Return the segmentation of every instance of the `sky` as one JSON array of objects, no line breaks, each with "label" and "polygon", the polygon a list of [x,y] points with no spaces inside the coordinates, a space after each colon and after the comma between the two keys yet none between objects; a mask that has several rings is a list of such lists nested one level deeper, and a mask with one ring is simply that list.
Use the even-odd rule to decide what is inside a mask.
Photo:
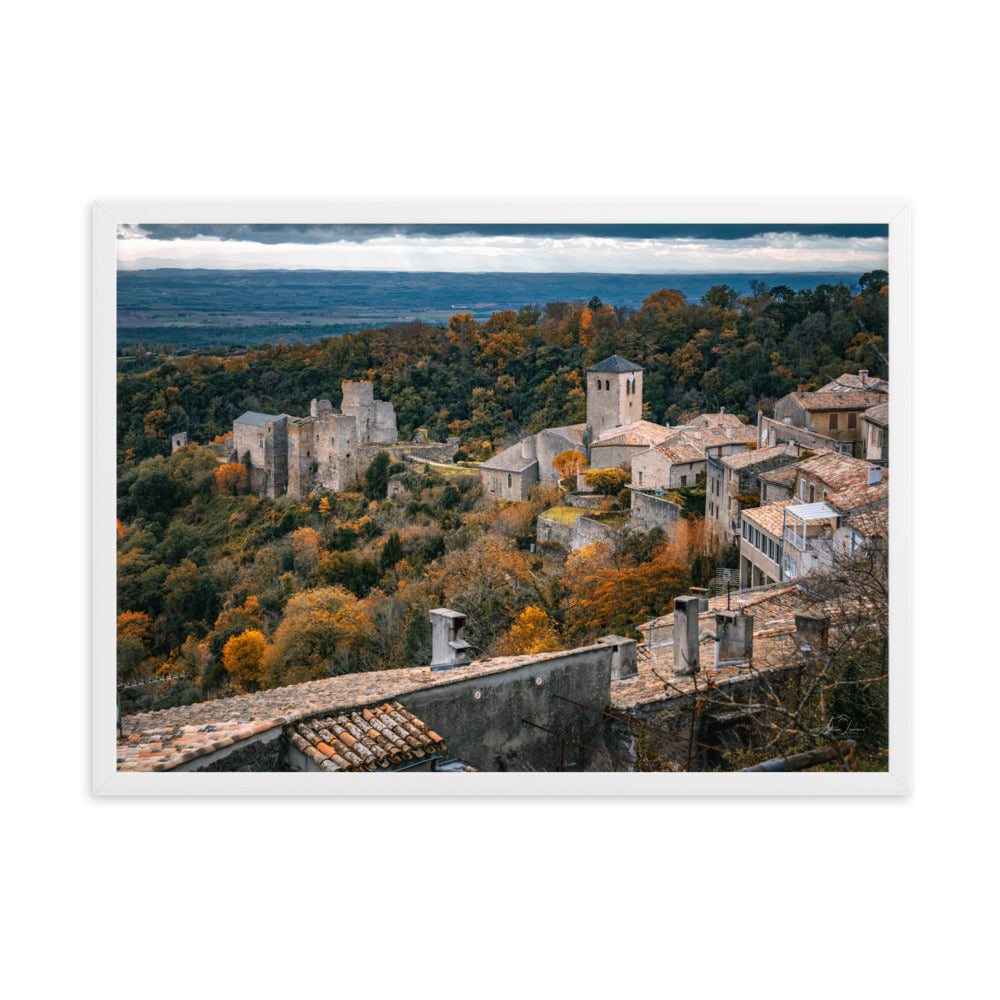
[{"label": "sky", "polygon": [[122,271],[164,267],[241,269],[307,269],[474,272],[539,272],[648,273],[846,271],[861,273],[888,266],[888,233],[885,225],[431,225],[131,224],[118,227],[118,266]]}]

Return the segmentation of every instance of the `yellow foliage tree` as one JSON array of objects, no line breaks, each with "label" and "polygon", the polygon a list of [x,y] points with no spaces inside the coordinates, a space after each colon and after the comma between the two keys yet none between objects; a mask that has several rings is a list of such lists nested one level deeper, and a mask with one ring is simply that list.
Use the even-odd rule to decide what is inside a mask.
[{"label": "yellow foliage tree", "polygon": [[372,624],[365,606],[343,587],[337,585],[304,591],[293,596],[287,604],[283,618],[264,657],[264,679],[268,687],[316,679],[349,669],[352,657],[364,646],[372,631]]},{"label": "yellow foliage tree", "polygon": [[557,651],[564,645],[556,624],[544,610],[536,606],[528,606],[519,614],[511,628],[498,640],[493,649],[494,655],[523,655]]},{"label": "yellow foliage tree", "polygon": [[230,638],[225,644],[222,655],[224,667],[231,677],[245,689],[257,688],[262,678],[262,667],[267,645],[266,639],[260,630],[251,629]]}]

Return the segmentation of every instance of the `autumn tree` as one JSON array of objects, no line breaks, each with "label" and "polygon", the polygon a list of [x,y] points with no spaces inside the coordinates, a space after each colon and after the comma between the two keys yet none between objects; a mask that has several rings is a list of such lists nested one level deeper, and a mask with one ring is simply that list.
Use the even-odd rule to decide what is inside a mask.
[{"label": "autumn tree", "polygon": [[601,468],[584,471],[584,483],[592,489],[602,493],[606,498],[610,493],[618,494],[631,479],[630,473],[621,469]]},{"label": "autumn tree", "polygon": [[119,683],[126,683],[138,677],[140,664],[147,658],[152,637],[153,623],[146,613],[129,611],[119,615],[117,621],[117,671]]},{"label": "autumn tree", "polygon": [[610,630],[625,635],[632,634],[636,624],[669,610],[674,597],[684,593],[690,584],[689,574],[666,545],[657,546],[649,560],[638,564],[617,561],[607,546],[597,542],[572,553],[567,561],[564,577],[567,593],[568,618],[576,640],[589,641]]},{"label": "autumn tree", "polygon": [[227,496],[234,496],[245,491],[248,484],[247,471],[245,465],[239,462],[232,462],[219,467],[215,474],[216,484],[220,494]]},{"label": "autumn tree", "polygon": [[495,655],[500,656],[533,654],[556,651],[565,647],[554,620],[541,608],[531,604],[519,614],[511,627],[494,645],[490,651]]},{"label": "autumn tree", "polygon": [[250,629],[232,637],[226,642],[222,652],[223,665],[229,674],[243,689],[252,690],[258,686],[262,678],[262,666],[267,643],[263,633],[257,629]]},{"label": "autumn tree", "polygon": [[566,489],[571,490],[576,489],[577,475],[589,465],[582,452],[570,449],[559,453],[552,461],[552,465],[559,475],[560,482]]},{"label": "autumn tree", "polygon": [[263,675],[265,685],[269,687],[306,681],[349,671],[354,657],[364,644],[373,626],[365,609],[354,596],[341,586],[315,588],[296,594],[289,600],[282,619],[264,656]]},{"label": "autumn tree", "polygon": [[453,550],[437,561],[427,572],[426,584],[441,605],[466,614],[471,641],[480,649],[488,649],[499,633],[507,630],[516,616],[533,596],[533,581],[528,559],[512,540],[493,534],[482,534],[465,548]]}]

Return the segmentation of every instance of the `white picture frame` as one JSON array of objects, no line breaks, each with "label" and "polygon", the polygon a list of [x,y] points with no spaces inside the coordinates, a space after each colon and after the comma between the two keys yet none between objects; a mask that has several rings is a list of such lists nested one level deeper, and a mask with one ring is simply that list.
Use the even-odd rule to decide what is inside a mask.
[{"label": "white picture frame", "polygon": [[[93,791],[101,795],[496,795],[539,796],[594,795],[666,796],[683,795],[899,795],[908,793],[911,781],[912,585],[912,456],[911,207],[903,200],[545,200],[161,201],[103,201],[93,206],[94,495],[93,553],[94,635],[93,662]],[[889,771],[883,772],[746,774],[742,773],[596,773],[354,774],[341,778],[324,774],[125,772],[116,769],[115,624],[115,548],[109,525],[115,503],[116,235],[119,224],[144,223],[665,223],[886,224],[889,230],[890,322],[892,353],[893,488],[890,503],[890,658]]]}]

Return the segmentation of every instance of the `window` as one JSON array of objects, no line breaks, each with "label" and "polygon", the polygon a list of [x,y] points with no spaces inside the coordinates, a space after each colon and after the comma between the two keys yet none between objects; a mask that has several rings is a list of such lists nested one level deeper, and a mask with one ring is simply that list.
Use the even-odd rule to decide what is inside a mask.
[{"label": "window", "polygon": [[687,476],[682,474],[681,479],[681,486],[686,486],[687,484]]},{"label": "window", "polygon": [[638,484],[642,486],[642,478],[643,474],[641,470],[638,473]]},{"label": "window", "polygon": [[263,435],[258,435],[258,443],[259,447],[263,447],[264,441]]},{"label": "window", "polygon": [[804,501],[806,494],[806,483],[803,479],[800,483],[800,499]]},{"label": "window", "polygon": [[847,425],[848,429],[856,429],[857,425],[857,413],[853,412],[847,414]]},{"label": "window", "polygon": [[512,475],[508,473],[507,480],[507,484],[508,488],[512,487]]},{"label": "window", "polygon": [[835,430],[839,429],[839,414],[834,412],[829,414],[829,430]]},{"label": "window", "polygon": [[609,380],[605,380],[605,390],[609,390],[610,388],[610,384]]},{"label": "window", "polygon": [[596,382],[596,388],[597,390],[601,390],[602,386],[602,382],[599,378]]},{"label": "window", "polygon": [[814,502],[815,498],[815,488],[811,483],[809,486],[809,501],[810,503]]}]

